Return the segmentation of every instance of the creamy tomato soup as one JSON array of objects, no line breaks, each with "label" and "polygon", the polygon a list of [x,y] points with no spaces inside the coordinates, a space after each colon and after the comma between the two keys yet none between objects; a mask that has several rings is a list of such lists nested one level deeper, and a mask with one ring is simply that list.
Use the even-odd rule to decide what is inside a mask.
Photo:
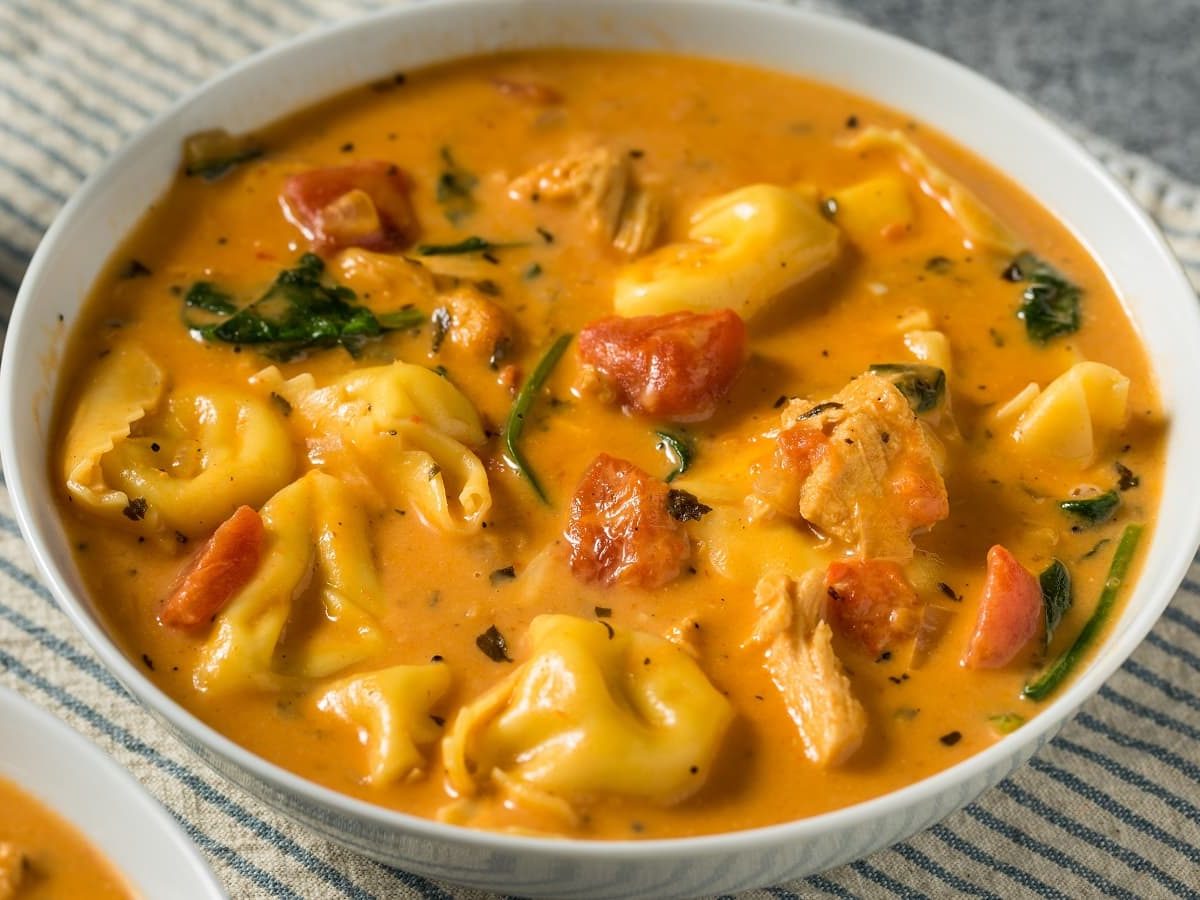
[{"label": "creamy tomato soup", "polygon": [[1113,288],[1069,231],[1018,186],[920,122],[829,86],[730,64],[662,55],[560,51],[481,58],[387,78],[244,136],[211,131],[187,142],[179,176],[113,258],[73,332],[51,466],[79,567],[113,633],[156,683],[198,716],[256,753],[324,785],[386,807],[474,827],[593,838],[666,837],[741,829],[822,813],[900,788],[967,758],[1022,725],[1081,666],[1113,617],[1159,497],[1165,423],[1144,349]]},{"label": "creamy tomato soup", "polygon": [[134,896],[125,881],[76,829],[12,783],[0,780],[0,900],[51,900],[55,898],[93,898],[97,900],[125,900]]}]

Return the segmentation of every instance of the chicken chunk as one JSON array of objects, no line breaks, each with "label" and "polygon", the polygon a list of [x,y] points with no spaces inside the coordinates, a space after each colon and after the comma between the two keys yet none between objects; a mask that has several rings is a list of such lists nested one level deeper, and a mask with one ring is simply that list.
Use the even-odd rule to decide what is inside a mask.
[{"label": "chicken chunk", "polygon": [[510,348],[512,342],[511,325],[505,312],[478,290],[469,286],[462,286],[443,298],[445,334],[451,343],[497,364]]},{"label": "chicken chunk", "polygon": [[913,556],[912,533],[931,527],[949,514],[946,487],[936,461],[932,437],[917,418],[903,394],[891,382],[872,374],[863,374],[824,404],[793,401],[785,408],[773,461],[759,477],[755,491],[782,514],[800,515],[827,535],[854,547],[860,558],[906,560]]},{"label": "chicken chunk", "polygon": [[872,654],[877,654],[913,637],[922,623],[924,605],[899,564],[892,561],[848,559],[835,561],[828,566],[825,577],[825,588],[829,599],[828,616],[841,634],[856,641]]},{"label": "chicken chunk", "polygon": [[854,697],[850,682],[832,646],[832,629],[820,616],[826,592],[821,572],[811,570],[798,580],[782,574],[773,574],[761,578],[756,586],[755,602],[761,618],[748,644],[765,647],[766,668],[784,700],[788,712],[799,732],[808,759],[821,766],[835,766],[847,760],[860,746],[866,729],[867,717],[861,703]]},{"label": "chicken chunk", "polygon": [[509,195],[517,199],[563,201],[575,202],[588,214],[590,227],[623,253],[632,256],[653,248],[663,221],[661,198],[655,189],[636,180],[629,157],[604,145],[567,154],[560,159],[544,162],[516,179],[509,185]]},{"label": "chicken chunk", "polygon": [[28,860],[23,851],[16,845],[10,842],[0,840],[0,900],[15,900],[22,885],[28,866]]}]

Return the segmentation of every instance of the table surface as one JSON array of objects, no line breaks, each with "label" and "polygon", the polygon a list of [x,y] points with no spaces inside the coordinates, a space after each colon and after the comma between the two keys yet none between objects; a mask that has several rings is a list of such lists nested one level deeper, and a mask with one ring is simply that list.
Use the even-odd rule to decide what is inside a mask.
[{"label": "table surface", "polygon": [[1038,0],[835,0],[826,5],[960,61],[1025,98],[1132,151],[1144,154],[1188,181],[1200,184],[1200,0],[1093,0],[1065,2]]}]

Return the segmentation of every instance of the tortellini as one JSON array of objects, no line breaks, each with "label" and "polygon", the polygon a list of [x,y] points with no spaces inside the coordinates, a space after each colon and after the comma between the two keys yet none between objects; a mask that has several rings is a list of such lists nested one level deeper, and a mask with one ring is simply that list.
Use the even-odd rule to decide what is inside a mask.
[{"label": "tortellini", "polygon": [[732,707],[687,654],[659,637],[564,615],[540,615],[529,624],[530,658],[493,688],[461,709],[442,748],[450,786],[461,796],[471,796],[484,784],[512,784],[571,802],[585,802],[600,795],[612,794],[666,804],[688,797],[703,784],[733,716]]},{"label": "tortellini", "polygon": [[923,191],[933,198],[962,229],[971,246],[976,246],[1011,256],[1022,248],[1018,237],[981,201],[962,183],[948,174],[930,159],[928,155],[901,131],[870,127],[860,131],[848,144],[849,149],[857,152],[877,148],[893,149],[900,155],[903,167],[917,180]]},{"label": "tortellini", "polygon": [[85,507],[127,525],[140,520],[153,530],[168,529],[189,536],[208,534],[242,504],[258,506],[289,480],[295,470],[294,446],[280,415],[270,404],[253,393],[216,385],[199,391],[178,388],[165,392],[163,373],[144,351],[131,345],[116,350],[102,361],[82,397],[67,435],[65,461],[68,489]]},{"label": "tortellini", "polygon": [[433,744],[441,737],[442,729],[431,716],[433,708],[449,690],[451,679],[449,667],[443,662],[421,665],[398,665],[361,675],[352,676],[330,685],[317,702],[318,708],[332,714],[357,727],[360,741],[367,748],[368,762],[365,781],[376,787],[407,777],[415,777],[421,774],[425,758],[419,747]]},{"label": "tortellini", "polygon": [[798,189],[757,183],[707,201],[693,214],[687,242],[668,245],[624,267],[615,282],[614,311],[623,316],[666,313],[681,310],[705,311],[729,307],[745,318],[755,315],[782,291],[801,282],[833,262],[839,253],[840,233],[820,213],[812,197]]},{"label": "tortellini", "polygon": [[900,178],[893,176],[879,176],[837,191],[831,196],[836,205],[835,221],[852,240],[861,244],[903,234],[912,229],[915,211],[906,186]]},{"label": "tortellini", "polygon": [[366,512],[362,498],[332,476],[314,469],[275,495],[261,510],[266,536],[263,560],[253,579],[235,595],[216,619],[214,632],[201,651],[193,680],[198,690],[218,692],[250,686],[274,687],[287,677],[314,678],[328,676],[383,650],[387,637],[378,617],[384,612],[383,592],[372,553]]},{"label": "tortellini", "polygon": [[1105,437],[1123,427],[1128,415],[1129,379],[1114,368],[1097,362],[1082,362],[1074,365],[1039,392],[1036,385],[1029,385],[996,413],[999,419],[1016,419],[1011,435],[1017,446],[1025,451],[1082,466],[1090,465]]},{"label": "tortellini", "polygon": [[89,383],[76,404],[65,441],[63,464],[66,485],[73,498],[85,507],[99,514],[119,513],[128,506],[129,497],[105,482],[100,459],[118,443],[128,437],[132,426],[158,405],[165,388],[165,374],[140,346],[131,344],[115,348],[92,370]]},{"label": "tortellini", "polygon": [[361,477],[384,495],[392,505],[411,504],[426,523],[447,532],[470,533],[478,530],[491,508],[491,495],[485,468],[471,448],[480,446],[485,439],[479,416],[471,403],[451,382],[425,367],[396,361],[391,365],[359,369],[320,389],[308,373],[285,381],[274,366],[254,376],[253,383],[285,399],[308,433],[311,461],[351,477]]}]

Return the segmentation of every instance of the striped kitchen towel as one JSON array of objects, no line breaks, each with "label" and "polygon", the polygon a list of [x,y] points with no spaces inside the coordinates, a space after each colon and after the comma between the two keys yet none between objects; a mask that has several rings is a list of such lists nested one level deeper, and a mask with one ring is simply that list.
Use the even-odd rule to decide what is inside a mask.
[{"label": "striped kitchen towel", "polygon": [[[1200,567],[1194,565],[1190,578],[1144,645],[1059,736],[1017,773],[964,810],[902,845],[820,876],[747,897],[945,897],[1148,898],[1200,895]],[[0,4],[0,331],[6,328],[15,292],[39,239],[70,193],[135,131],[184,91],[254,50],[315,25],[381,5],[370,0],[3,0]],[[233,897],[341,898],[409,897],[470,898],[483,895],[439,884],[378,864],[307,833],[210,771],[157,725],[98,663],[40,583],[18,531],[6,491],[0,490],[0,682],[64,719],[126,766],[180,821],[209,858]],[[1156,219],[1200,286],[1200,190],[1102,141],[1079,135]]]}]

